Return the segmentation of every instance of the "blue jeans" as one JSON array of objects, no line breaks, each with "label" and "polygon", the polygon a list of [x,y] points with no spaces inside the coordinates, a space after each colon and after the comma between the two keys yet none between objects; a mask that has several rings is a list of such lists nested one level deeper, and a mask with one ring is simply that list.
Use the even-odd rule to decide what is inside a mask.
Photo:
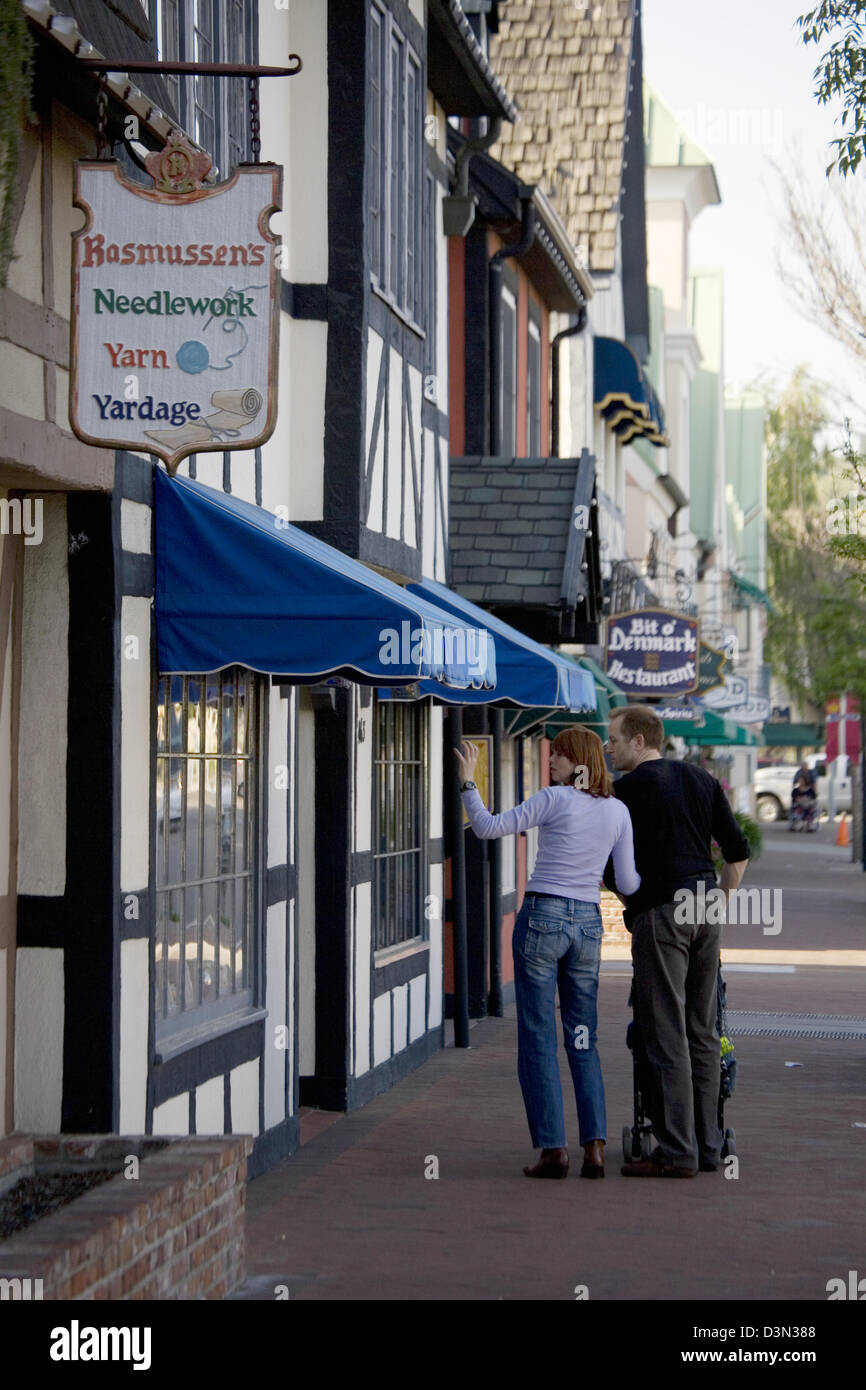
[{"label": "blue jeans", "polygon": [[576,1095],[580,1143],[584,1145],[607,1136],[603,1078],[596,1044],[598,976],[603,928],[599,905],[574,899],[531,894],[527,893],[513,929],[513,948],[518,1035],[518,1073],[534,1148],[566,1147],[563,1105],[558,1063],[555,1008],[555,992],[558,984],[564,1041]]}]

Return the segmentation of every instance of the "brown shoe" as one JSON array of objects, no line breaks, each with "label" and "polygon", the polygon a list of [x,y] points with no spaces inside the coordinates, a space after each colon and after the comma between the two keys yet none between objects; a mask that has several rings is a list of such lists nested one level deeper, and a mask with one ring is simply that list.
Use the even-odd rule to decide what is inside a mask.
[{"label": "brown shoe", "polygon": [[566,1177],[569,1169],[569,1158],[567,1148],[555,1148],[553,1149],[543,1149],[538,1163],[531,1167],[527,1166],[522,1170],[527,1177],[558,1179]]},{"label": "brown shoe", "polygon": [[604,1140],[595,1140],[583,1146],[584,1150],[584,1160],[581,1170],[581,1177],[592,1179],[604,1178]]},{"label": "brown shoe", "polygon": [[632,1161],[622,1166],[621,1171],[624,1176],[644,1177],[681,1178],[693,1178],[697,1176],[698,1168],[687,1168],[670,1165],[649,1158]]}]

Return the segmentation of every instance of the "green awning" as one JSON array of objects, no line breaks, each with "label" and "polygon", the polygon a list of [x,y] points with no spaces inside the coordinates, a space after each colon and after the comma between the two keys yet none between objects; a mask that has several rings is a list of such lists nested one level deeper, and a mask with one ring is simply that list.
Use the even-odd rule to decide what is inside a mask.
[{"label": "green awning", "polygon": [[755,601],[764,605],[769,612],[774,612],[774,606],[772,601],[765,591],[733,571],[729,571],[729,576],[741,593]]},{"label": "green awning", "polygon": [[591,673],[595,679],[597,691],[604,691],[607,695],[610,708],[618,708],[628,705],[627,696],[593,659],[587,656],[582,656],[577,659],[579,665],[583,667]]},{"label": "green awning", "polygon": [[727,746],[754,746],[757,742],[756,735],[743,726],[736,724],[710,709],[703,710],[703,727],[699,728],[677,721],[665,721],[665,734],[682,737],[688,743],[700,745]]},{"label": "green awning", "polygon": [[782,721],[764,723],[762,745],[768,747],[802,747],[823,745],[824,735],[816,723],[793,723]]}]

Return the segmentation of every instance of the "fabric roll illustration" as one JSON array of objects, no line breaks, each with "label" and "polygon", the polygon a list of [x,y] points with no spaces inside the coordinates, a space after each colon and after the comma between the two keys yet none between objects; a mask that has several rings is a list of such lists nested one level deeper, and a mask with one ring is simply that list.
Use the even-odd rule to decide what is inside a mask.
[{"label": "fabric roll illustration", "polygon": [[198,421],[172,429],[146,432],[147,436],[173,449],[191,443],[204,443],[227,437],[237,437],[255,418],[263,406],[263,397],[256,388],[240,388],[231,390],[219,390],[212,393],[211,404],[219,408],[214,413]]},{"label": "fabric roll illustration", "polygon": [[238,412],[252,419],[258,414],[262,405],[262,397],[259,391],[254,388],[219,390],[212,393],[211,404],[225,411]]}]

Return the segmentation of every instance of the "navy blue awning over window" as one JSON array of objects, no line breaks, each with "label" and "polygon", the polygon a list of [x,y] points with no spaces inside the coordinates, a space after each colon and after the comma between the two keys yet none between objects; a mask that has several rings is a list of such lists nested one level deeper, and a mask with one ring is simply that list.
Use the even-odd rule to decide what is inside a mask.
[{"label": "navy blue awning over window", "polygon": [[459,595],[431,580],[425,580],[420,584],[409,584],[409,590],[471,624],[486,624],[496,641],[497,681],[495,690],[468,690],[452,696],[448,691],[422,684],[422,693],[460,704],[491,703],[534,709],[560,709],[575,712],[589,712],[596,709],[596,688],[592,674],[569,659],[550,650]]},{"label": "navy blue awning over window", "polygon": [[435,689],[482,690],[496,684],[495,646],[486,624],[467,624],[260,507],[186,479],[155,470],[157,644],[161,673],[210,672],[235,664],[309,683],[339,674],[364,683],[391,686],[429,679]]},{"label": "navy blue awning over window", "polygon": [[664,411],[653,388],[632,348],[623,341],[606,337],[595,337],[594,342],[594,402],[596,410],[608,421],[616,434],[627,444],[634,437],[644,437],[657,446],[669,446],[670,441],[666,433]]}]

